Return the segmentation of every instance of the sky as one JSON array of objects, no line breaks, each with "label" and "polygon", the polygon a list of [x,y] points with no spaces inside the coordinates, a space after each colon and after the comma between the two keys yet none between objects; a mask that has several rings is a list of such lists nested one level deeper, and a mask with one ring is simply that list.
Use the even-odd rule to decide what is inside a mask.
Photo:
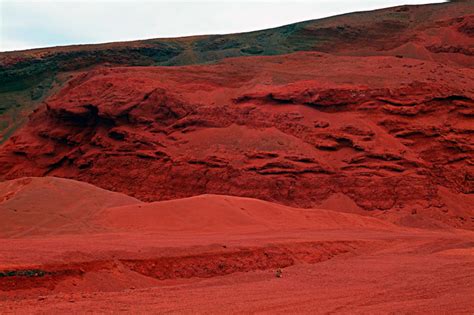
[{"label": "sky", "polygon": [[246,0],[193,1],[127,0],[64,0],[60,1],[48,0],[0,0],[0,51],[6,51],[63,45],[97,43],[166,37],[174,37],[207,34],[220,34],[242,32],[264,29],[302,21],[351,12],[369,10],[405,4],[419,4],[441,2],[445,1],[389,0],[292,0],[262,0],[258,1]]}]

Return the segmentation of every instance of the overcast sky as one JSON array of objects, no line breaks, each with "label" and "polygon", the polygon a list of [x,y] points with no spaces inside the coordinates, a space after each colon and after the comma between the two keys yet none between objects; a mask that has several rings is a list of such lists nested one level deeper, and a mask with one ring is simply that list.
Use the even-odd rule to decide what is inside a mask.
[{"label": "overcast sky", "polygon": [[75,0],[71,1],[33,0],[0,0],[0,51],[16,50],[41,47],[74,44],[95,43],[165,37],[173,37],[203,34],[217,34],[241,32],[263,29],[311,19],[320,18],[349,12],[368,10],[404,4],[419,4],[445,1],[389,0],[322,0],[306,1],[302,0],[242,1],[229,0],[211,1],[149,1]]}]

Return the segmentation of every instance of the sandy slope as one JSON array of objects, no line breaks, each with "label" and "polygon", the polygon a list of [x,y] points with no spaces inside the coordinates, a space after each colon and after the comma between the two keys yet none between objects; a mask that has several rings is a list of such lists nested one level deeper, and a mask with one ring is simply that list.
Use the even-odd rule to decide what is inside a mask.
[{"label": "sandy slope", "polygon": [[220,195],[202,195],[188,198],[159,202],[145,203],[123,194],[108,191],[83,182],[55,177],[33,177],[8,181],[0,183],[0,210],[1,238],[17,238],[39,236],[50,236],[60,234],[84,234],[104,232],[128,232],[132,233],[153,232],[209,233],[216,232],[262,232],[267,230],[361,228],[387,229],[394,228],[393,224],[369,217],[320,209],[299,209],[255,199]]},{"label": "sandy slope", "polygon": [[189,233],[240,231],[252,232],[271,230],[304,229],[330,229],[353,228],[393,228],[393,224],[365,216],[354,215],[319,209],[298,209],[255,199],[220,195],[201,195],[195,197],[143,204],[118,207],[106,209],[99,214],[96,220],[105,226],[115,227],[121,230],[136,231],[177,231]]},{"label": "sandy slope", "polygon": [[140,201],[125,195],[104,190],[86,183],[58,178],[48,177],[41,178],[24,178],[0,183],[0,237],[19,237],[37,235],[46,235],[66,233],[88,233],[100,228],[90,225],[90,217],[103,208],[139,203]]}]

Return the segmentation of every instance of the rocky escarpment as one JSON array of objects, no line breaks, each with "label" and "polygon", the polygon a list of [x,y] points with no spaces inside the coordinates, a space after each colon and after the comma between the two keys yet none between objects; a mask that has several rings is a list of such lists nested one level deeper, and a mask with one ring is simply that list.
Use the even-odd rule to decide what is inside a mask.
[{"label": "rocky escarpment", "polygon": [[473,150],[474,72],[469,68],[398,57],[339,57],[318,53],[297,53],[283,56],[229,59],[216,65],[179,67],[102,68],[79,74],[32,115],[28,124],[1,147],[0,172],[3,178],[52,175],[86,181],[107,189],[123,192],[143,200],[162,200],[207,193],[254,197],[300,207],[317,206],[336,196],[346,195],[357,207],[378,215],[392,217],[405,224],[447,225],[473,228],[471,195],[474,191]]}]

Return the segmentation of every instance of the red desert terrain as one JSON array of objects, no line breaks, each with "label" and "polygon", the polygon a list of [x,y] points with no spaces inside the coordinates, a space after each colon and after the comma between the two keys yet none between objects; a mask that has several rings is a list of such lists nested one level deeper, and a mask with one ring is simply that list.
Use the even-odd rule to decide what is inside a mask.
[{"label": "red desert terrain", "polygon": [[250,33],[44,49],[0,54],[1,102],[4,118],[0,156],[0,313],[354,313],[411,313],[473,314],[474,306],[474,6],[471,0],[434,5],[398,7],[299,23],[275,29]]}]

